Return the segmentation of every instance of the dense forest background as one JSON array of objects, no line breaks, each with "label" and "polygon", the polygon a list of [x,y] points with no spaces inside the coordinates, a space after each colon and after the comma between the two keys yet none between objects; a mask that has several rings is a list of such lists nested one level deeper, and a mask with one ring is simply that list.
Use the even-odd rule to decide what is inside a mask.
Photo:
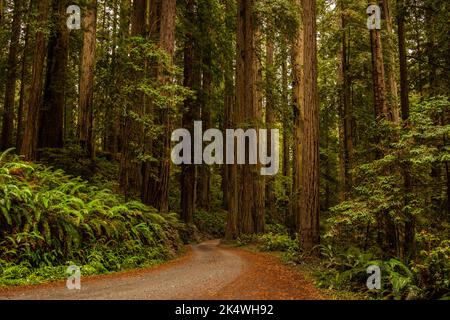
[{"label": "dense forest background", "polygon": [[[369,0],[79,0],[0,0],[0,150],[6,151],[0,159],[0,255],[2,284],[15,284],[26,278],[33,282],[53,277],[68,260],[83,264],[90,273],[120,270],[163,260],[179,250],[181,242],[196,238],[199,231],[243,244],[254,241],[267,250],[282,250],[290,261],[318,263],[318,284],[324,287],[365,292],[366,266],[379,264],[387,275],[381,293],[371,294],[376,297],[413,298],[450,297],[450,100],[450,6],[443,0],[384,0],[372,3],[381,7],[381,29],[367,29]],[[259,175],[260,165],[172,165],[171,160],[171,133],[176,128],[192,129],[195,120],[202,121],[204,128],[276,128],[280,130],[280,173],[272,177]],[[67,27],[76,24],[76,14],[66,9],[73,4],[80,6],[81,29]]]}]

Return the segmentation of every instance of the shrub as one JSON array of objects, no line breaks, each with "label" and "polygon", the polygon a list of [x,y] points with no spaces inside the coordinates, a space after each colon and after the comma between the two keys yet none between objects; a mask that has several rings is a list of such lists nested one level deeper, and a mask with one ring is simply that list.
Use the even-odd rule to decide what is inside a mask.
[{"label": "shrub", "polygon": [[263,235],[259,236],[258,240],[260,248],[265,251],[287,251],[291,249],[298,249],[298,241],[291,239],[290,235],[284,234],[280,234],[268,233]]},{"label": "shrub", "polygon": [[225,235],[225,231],[227,220],[227,213],[222,210],[217,210],[212,212],[208,212],[204,210],[197,210],[194,215],[194,222],[200,232],[201,232],[215,238],[223,238]]},{"label": "shrub", "polygon": [[413,264],[412,270],[416,275],[418,279],[418,286],[424,291],[426,296],[433,297],[450,297],[450,240],[444,240],[436,247],[429,250],[421,250],[419,262]]}]

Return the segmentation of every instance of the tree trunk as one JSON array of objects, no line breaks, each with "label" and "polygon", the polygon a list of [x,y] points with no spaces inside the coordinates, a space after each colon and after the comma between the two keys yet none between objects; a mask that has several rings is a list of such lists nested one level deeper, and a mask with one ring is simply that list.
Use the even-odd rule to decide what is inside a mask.
[{"label": "tree trunk", "polygon": [[22,6],[20,1],[14,1],[14,12],[12,25],[11,36],[7,65],[7,69],[5,93],[4,108],[1,139],[0,142],[0,150],[4,150],[13,146],[14,112],[15,97],[16,91],[17,64],[17,53],[21,31]]},{"label": "tree trunk", "polygon": [[37,20],[39,29],[38,27],[35,37],[32,73],[32,78],[30,88],[30,94],[28,99],[26,115],[27,115],[20,153],[28,160],[35,160],[38,134],[38,119],[40,107],[42,100],[43,78],[45,57],[46,37],[45,32],[48,20],[49,4],[49,0],[43,0],[38,2],[37,7],[38,13]]},{"label": "tree trunk", "polygon": [[[287,57],[286,42],[287,41],[283,40],[282,48],[283,52],[282,63],[281,67],[282,79],[282,105],[283,109],[282,113],[284,119],[289,119],[289,111],[288,109],[290,105],[289,99],[288,78]],[[284,124],[283,127],[283,176],[287,178],[290,176],[290,134],[289,130],[290,126],[288,124]],[[286,190],[286,195],[290,195],[289,190]]]},{"label": "tree trunk", "polygon": [[[128,79],[133,85],[133,91],[129,93],[127,98],[129,102],[126,109],[122,139],[123,145],[121,164],[121,185],[125,192],[127,198],[130,193],[141,191],[141,198],[144,203],[146,202],[144,197],[143,188],[142,174],[144,174],[145,164],[137,160],[139,156],[144,149],[143,142],[144,132],[142,123],[138,119],[142,118],[145,106],[145,98],[143,93],[138,88],[140,82],[145,75],[146,69],[146,63],[139,54],[135,54],[130,44],[128,55],[124,59],[130,58],[134,64],[143,70],[135,70],[131,67],[123,67],[133,77]],[[146,0],[138,0],[133,2],[130,22],[131,26],[130,37],[139,37],[146,39]]]},{"label": "tree trunk", "polygon": [[352,179],[350,172],[352,168],[353,156],[353,109],[351,99],[351,87],[349,55],[350,46],[350,42],[348,38],[349,31],[347,29],[347,19],[345,16],[345,10],[344,1],[340,0],[340,4],[341,16],[340,23],[342,35],[341,48],[339,55],[340,64],[339,65],[339,70],[338,81],[340,93],[339,100],[339,171],[340,189],[339,195],[340,201],[345,201],[351,189]]},{"label": "tree trunk", "polygon": [[[199,169],[198,200],[198,204],[199,208],[205,209],[206,211],[210,211],[210,194],[211,172],[211,167],[208,165],[202,165]],[[210,99],[211,95],[212,75],[209,70],[203,72],[203,92],[201,118],[204,128],[207,129],[211,128],[212,124],[210,108]],[[205,60],[204,64],[209,68],[211,60]]]},{"label": "tree trunk", "polygon": [[[117,156],[120,127],[119,112],[118,108],[112,108],[110,118],[106,120],[104,150],[110,153],[115,159]],[[118,50],[120,29],[119,28],[120,20],[119,22],[120,17],[117,13],[119,12],[119,4],[117,1],[113,3],[112,10],[113,13],[112,20],[111,58],[110,63],[111,77],[115,82],[119,73],[118,70]],[[117,90],[115,90],[115,83],[109,87],[108,94],[113,101],[117,96]],[[102,30],[106,30],[104,26]],[[104,114],[108,114],[106,110]]]},{"label": "tree trunk", "polygon": [[[118,75],[115,86],[117,88],[121,88],[124,86],[127,70],[126,60],[128,59],[129,51],[129,46],[126,41],[130,37],[131,9],[131,0],[121,0],[120,5],[119,28],[118,43],[119,41],[118,52],[118,61],[117,63]],[[127,197],[128,190],[129,170],[128,155],[127,157],[128,147],[128,134],[126,134],[126,126],[127,116],[126,112],[120,112],[119,121],[119,127],[118,150],[120,154],[120,164],[119,183],[122,190],[125,190],[125,196]],[[117,96],[119,97],[125,93],[119,91]]]},{"label": "tree trunk", "polygon": [[[372,58],[372,74],[374,98],[374,112],[376,121],[387,120],[389,119],[388,110],[386,100],[386,93],[384,77],[384,66],[380,30],[370,30],[370,34]],[[379,245],[383,248],[386,253],[396,248],[397,243],[396,236],[397,236],[395,224],[390,218],[387,212],[383,212],[379,214],[378,221],[380,232],[384,232],[383,237],[379,237],[380,243]],[[383,156],[379,153],[375,155],[378,159]],[[379,140],[380,136],[376,138]]]},{"label": "tree trunk", "polygon": [[405,23],[405,8],[402,0],[398,0],[397,16],[398,34],[398,41],[400,64],[400,79],[401,101],[401,107],[402,119],[406,122],[409,118],[409,93],[408,74],[407,63],[406,48],[405,31],[404,27]]},{"label": "tree trunk", "polygon": [[[267,39],[266,48],[266,120],[266,127],[268,130],[275,129],[275,94],[274,89],[276,86],[276,80],[274,62],[274,46],[270,39]],[[272,176],[266,178],[266,188],[265,192],[266,196],[266,213],[272,223],[278,222],[276,208],[275,185],[275,178]],[[271,131],[268,131],[267,144],[267,150],[272,150],[271,141]]]},{"label": "tree trunk", "polygon": [[[200,2],[199,5],[199,24],[201,27],[201,36],[204,42],[203,46],[207,48],[203,51],[201,67],[203,74],[202,93],[200,98],[201,106],[201,118],[204,128],[208,129],[212,127],[211,111],[212,89],[213,74],[212,71],[212,59],[211,52],[212,48],[209,47],[211,39],[211,31],[210,18],[207,16],[211,9],[209,4]],[[210,211],[210,194],[211,172],[211,167],[208,165],[203,165],[199,167],[198,196],[198,207],[207,210],[205,211]]]},{"label": "tree trunk", "polygon": [[371,47],[372,57],[372,76],[373,80],[374,102],[374,109],[377,120],[384,119],[388,119],[388,112],[386,100],[386,89],[384,77],[385,75],[381,38],[381,34],[380,30],[375,30],[370,30]]},{"label": "tree trunk", "polygon": [[43,105],[40,112],[39,141],[39,148],[63,148],[64,124],[65,90],[65,85],[68,56],[69,32],[66,23],[66,17],[67,1],[61,0],[53,0],[52,4],[54,17],[52,19],[55,30],[50,37],[48,47],[46,81],[44,91]]},{"label": "tree trunk", "polygon": [[[283,135],[283,162],[282,166],[284,181],[283,187],[285,200],[284,205],[284,215],[283,220],[285,225],[289,227],[292,215],[291,211],[292,207],[289,200],[291,197],[291,184],[288,180],[291,174],[290,148],[291,144],[291,132],[292,124],[288,123],[284,123],[282,131]],[[281,42],[282,60],[281,64],[282,86],[282,91],[281,95],[282,99],[282,113],[283,119],[290,119],[290,101],[288,84],[289,80],[287,61],[289,54],[285,37],[283,37]],[[295,233],[298,230],[290,229],[291,233]]]},{"label": "tree trunk", "polygon": [[95,158],[95,150],[93,130],[94,77],[96,46],[97,0],[88,0],[86,6],[85,14],[83,18],[83,28],[84,32],[83,37],[83,46],[81,58],[80,79],[79,115],[78,122],[78,138],[81,146],[90,158]]},{"label": "tree trunk", "polygon": [[6,0],[0,0],[0,25],[1,27],[4,21],[4,11],[5,13],[4,2]]},{"label": "tree trunk", "polygon": [[[199,93],[201,82],[199,65],[198,60],[198,47],[196,47],[196,41],[193,30],[187,30],[186,39],[184,50],[184,86],[194,91],[196,96],[187,98],[184,103],[183,128],[189,130],[192,138],[194,135],[194,123],[200,116],[197,98]],[[181,178],[181,217],[184,222],[192,225],[195,210],[196,190],[196,185],[197,181],[196,176],[196,166],[193,164],[183,164]],[[195,11],[196,0],[189,0],[187,4],[187,18],[189,21],[189,25],[195,25],[197,19]],[[192,143],[191,154],[194,152],[194,146]]]},{"label": "tree trunk", "polygon": [[320,181],[319,162],[319,105],[317,75],[317,46],[316,7],[316,0],[302,0],[303,9],[304,53],[304,132],[302,148],[302,183],[300,212],[298,214],[300,218],[300,235],[301,247],[305,250],[310,251],[316,246],[320,244],[319,221],[320,208],[319,205],[319,185]]},{"label": "tree trunk", "polygon": [[[403,0],[398,0],[397,5],[398,40],[400,64],[400,79],[401,101],[401,108],[402,118],[405,126],[408,126],[409,116],[409,93],[408,74],[406,52],[406,45],[404,25],[405,23],[406,8]],[[407,261],[414,258],[415,252],[415,218],[406,209],[405,214],[405,233],[403,249],[405,257],[404,257]],[[404,204],[406,208],[410,202],[410,195],[412,188],[410,171],[410,167],[407,163],[404,169],[404,177],[405,199]]]},{"label": "tree trunk", "polygon": [[[228,211],[227,220],[227,224],[225,234],[225,238],[228,240],[233,240],[237,238],[239,234],[238,219],[239,214],[238,203],[239,196],[238,191],[238,168],[237,164],[233,164],[229,165],[225,164],[224,167],[226,168],[225,172],[226,184],[224,185],[225,191],[224,196],[226,199],[226,207]],[[232,128],[236,125],[237,121],[236,114],[236,104],[233,82],[233,77],[226,73],[225,74],[225,113],[226,111],[225,120],[225,129]],[[232,73],[233,67],[232,61],[227,70]],[[225,154],[230,151],[226,150]]]},{"label": "tree trunk", "polygon": [[[155,149],[155,153],[160,157],[158,166],[156,169],[156,178],[152,178],[149,182],[149,195],[148,203],[157,209],[162,212],[167,212],[169,208],[168,198],[170,171],[170,149],[171,123],[169,113],[170,105],[158,112],[158,123],[164,126],[164,131],[160,139],[159,144]],[[173,60],[175,41],[176,11],[176,0],[163,0],[161,6],[160,30],[159,37],[159,47],[165,51],[173,64]],[[161,68],[158,72],[158,80],[161,84],[168,83],[172,77],[166,75]]]},{"label": "tree trunk", "polygon": [[[233,66],[231,61],[228,65],[224,73],[224,109],[223,132],[226,132],[226,129],[232,128],[232,114],[234,98],[234,94],[233,77],[229,74],[233,72]],[[230,196],[229,191],[231,186],[230,183],[230,169],[231,165],[224,164],[222,170],[223,168],[222,181],[223,204],[224,210],[229,210],[229,198]],[[226,144],[225,147],[225,153],[226,155]]]},{"label": "tree trunk", "polygon": [[[250,128],[259,129],[262,115],[261,102],[259,98],[257,84],[260,70],[256,50],[258,32],[253,11],[255,0],[239,0],[237,44],[236,106],[236,117],[239,123],[243,123]],[[239,189],[240,217],[238,220],[240,224],[240,233],[249,234],[256,232],[262,232],[264,228],[264,206],[263,202],[264,189],[258,165],[251,165],[247,164],[240,166],[240,191]],[[247,152],[246,160],[248,158],[248,147]]]},{"label": "tree trunk", "polygon": [[388,62],[386,70],[387,74],[388,97],[389,113],[389,117],[394,123],[398,123],[400,118],[398,103],[398,89],[396,77],[396,66],[394,37],[395,37],[392,20],[391,8],[389,0],[383,0],[383,8],[384,16],[386,23],[387,32],[386,43],[387,44],[386,49],[388,58]]},{"label": "tree trunk", "polygon": [[[22,51],[21,74],[20,94],[18,110],[17,128],[16,139],[16,147],[18,154],[22,153],[20,152],[23,137],[24,123],[24,119],[26,115],[25,105],[28,98],[29,87],[31,80],[31,73],[29,69],[29,63],[31,62],[31,58],[28,53],[30,50],[30,31],[31,33],[30,27],[28,22],[27,24],[25,32],[24,46]],[[28,7],[28,12],[31,12],[33,8],[33,3],[34,2],[30,1]],[[30,18],[30,13],[26,15],[27,22]]]}]

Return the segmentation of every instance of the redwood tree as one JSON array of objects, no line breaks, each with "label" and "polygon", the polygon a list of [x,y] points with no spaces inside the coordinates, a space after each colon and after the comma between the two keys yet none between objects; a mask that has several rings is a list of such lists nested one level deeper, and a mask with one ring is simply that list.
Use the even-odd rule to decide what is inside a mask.
[{"label": "redwood tree", "polygon": [[48,45],[46,82],[45,83],[42,107],[40,111],[39,140],[39,148],[63,148],[63,133],[65,98],[65,84],[68,56],[69,32],[66,23],[65,15],[68,2],[64,0],[53,0],[52,6],[53,16],[52,20],[55,30],[51,33]]},{"label": "redwood tree", "polygon": [[[171,124],[170,113],[170,105],[165,105],[157,111],[156,119],[156,123],[160,125],[164,128],[162,133],[158,138],[157,144],[154,151],[158,158],[158,162],[155,166],[155,175],[149,177],[149,180],[143,182],[149,184],[148,192],[145,203],[146,202],[159,210],[163,212],[167,212],[169,208],[169,197],[170,151]],[[169,64],[173,63],[175,44],[176,10],[176,0],[165,0],[161,2],[161,8],[159,32],[159,47],[166,53],[169,60]],[[161,66],[158,71],[157,80],[163,85],[170,82],[171,77]]]},{"label": "redwood tree", "polygon": [[383,58],[383,54],[381,38],[381,34],[380,30],[376,29],[372,29],[370,32],[371,49],[372,57],[372,77],[373,81],[374,101],[374,108],[375,114],[377,119],[388,118],[388,108],[386,98],[385,71]]},{"label": "redwood tree", "polygon": [[[301,201],[302,165],[302,150],[304,130],[304,92],[305,88],[304,83],[304,40],[303,19],[302,17],[300,22],[292,48],[292,67],[293,71],[292,98],[294,120],[293,133],[294,138],[293,153],[293,173],[292,196],[292,216],[289,223],[291,228],[294,232],[297,232],[299,227],[299,216]],[[301,6],[301,0],[296,0],[296,5]]]},{"label": "redwood tree", "polygon": [[45,31],[47,26],[49,10],[49,0],[43,0],[38,2],[37,7],[38,16],[37,17],[38,28],[35,35],[32,72],[32,78],[30,86],[30,93],[28,99],[26,108],[27,110],[27,115],[21,147],[20,153],[25,156],[26,159],[33,160],[36,156],[36,151],[38,135],[38,126],[39,112],[42,101],[43,79],[44,72],[45,52],[46,44],[47,40]]},{"label": "redwood tree", "polygon": [[[238,5],[237,55],[236,70],[236,106],[235,115],[236,123],[244,123],[249,128],[259,128],[262,117],[261,102],[259,96],[257,84],[260,65],[257,55],[257,36],[258,32],[256,19],[254,11],[255,0],[239,0]],[[244,164],[239,166],[239,216],[238,221],[240,225],[239,229],[241,233],[248,234],[256,232],[262,232],[264,228],[264,187],[257,165]],[[248,153],[245,158],[248,159]]]},{"label": "redwood tree", "polygon": [[96,43],[97,6],[97,0],[88,0],[86,4],[86,11],[83,17],[83,47],[81,57],[79,93],[79,105],[78,128],[78,137],[80,145],[86,152],[89,157],[94,158],[93,116],[94,90],[94,71],[95,65]]},{"label": "redwood tree", "polygon": [[[195,35],[195,24],[198,18],[196,10],[198,5],[196,0],[188,0],[186,7],[186,17],[188,30],[186,30],[186,39],[184,47],[184,86],[194,91],[193,96],[187,98],[184,103],[184,110],[182,122],[184,128],[188,129],[193,137],[194,131],[193,132],[194,121],[198,120],[200,116],[198,101],[197,100],[201,83],[201,78],[199,60],[198,44]],[[181,184],[181,218],[187,223],[193,223],[193,217],[195,209],[197,174],[196,165],[192,163],[182,165]],[[193,143],[191,150],[193,155]]]},{"label": "redwood tree", "polygon": [[304,123],[302,153],[302,185],[299,217],[301,247],[305,250],[311,250],[320,243],[319,224],[319,185],[320,181],[319,166],[319,111],[317,63],[317,37],[316,14],[316,0],[302,0],[303,10],[303,25],[304,45],[303,49],[304,67]]},{"label": "redwood tree", "polygon": [[[7,69],[5,95],[3,117],[0,145],[0,150],[9,148],[13,146],[13,128],[15,97],[16,90],[17,68],[18,62],[17,55],[21,31],[21,25],[23,10],[21,1],[14,1],[14,11],[11,29],[12,29],[7,64]],[[0,9],[1,12],[4,9]]]}]

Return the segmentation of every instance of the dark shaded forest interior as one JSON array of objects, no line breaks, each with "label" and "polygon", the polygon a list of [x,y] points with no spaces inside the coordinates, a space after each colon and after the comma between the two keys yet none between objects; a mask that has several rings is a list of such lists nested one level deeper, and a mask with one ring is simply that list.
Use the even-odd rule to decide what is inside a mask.
[{"label": "dark shaded forest interior", "polygon": [[[409,299],[450,299],[450,2],[431,0],[99,0],[0,0],[0,215],[0,286],[28,284],[63,278],[68,264],[82,265],[85,274],[97,274],[158,264],[179,255],[184,245],[208,237],[240,246],[254,245],[264,251],[281,251],[286,261],[311,267],[319,288],[357,293],[366,298]],[[186,145],[192,155],[204,152],[215,139],[196,134],[194,123],[200,121],[203,129],[268,130],[267,149],[280,168],[276,175],[262,175],[267,163],[250,163],[251,147],[243,155],[245,165],[234,161],[237,146],[219,151],[231,156],[233,163],[221,161],[216,148],[212,165],[192,159],[179,165],[173,162],[174,130],[181,128],[199,142]],[[367,266],[378,265],[383,273],[381,291],[366,288]],[[250,133],[243,145],[248,147],[253,138]],[[255,152],[261,158],[261,144]],[[252,140],[262,142],[260,134]]]}]

